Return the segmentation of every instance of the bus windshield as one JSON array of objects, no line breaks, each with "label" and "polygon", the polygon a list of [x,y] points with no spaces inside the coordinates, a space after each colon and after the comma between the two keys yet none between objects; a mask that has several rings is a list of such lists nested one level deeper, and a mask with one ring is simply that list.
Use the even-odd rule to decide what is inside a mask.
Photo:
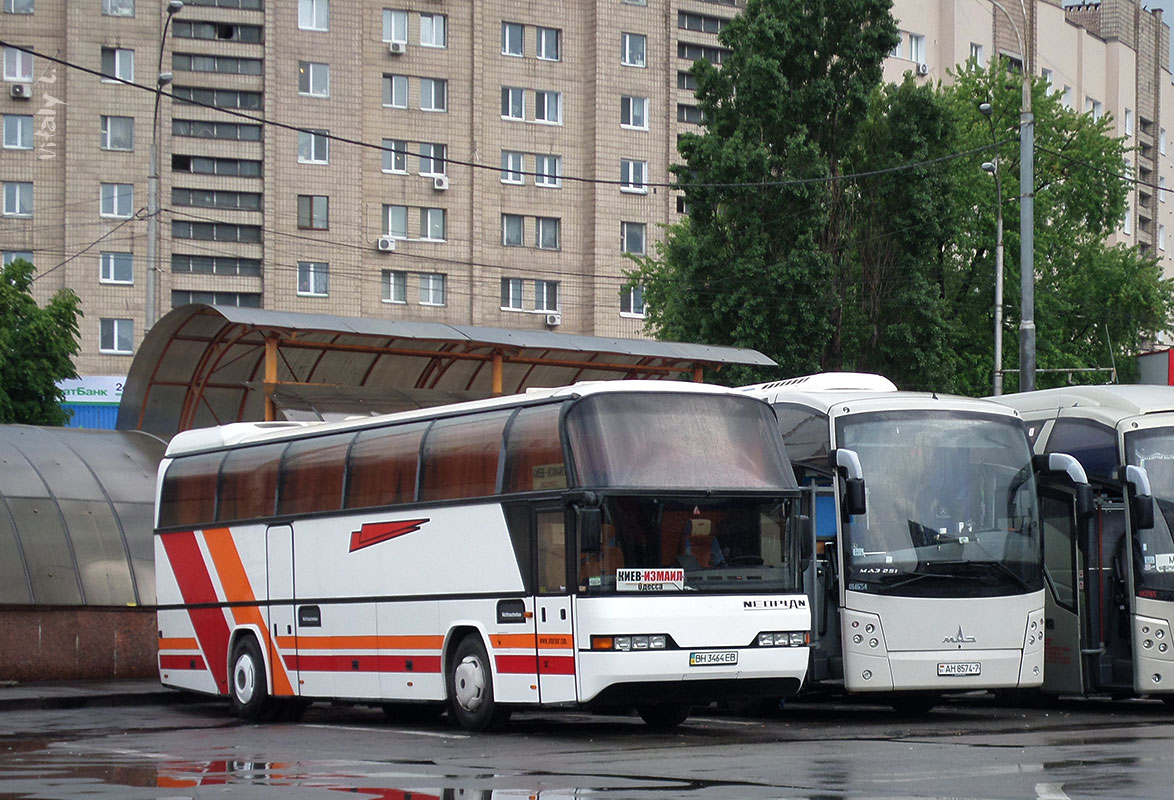
[{"label": "bus windshield", "polygon": [[993,415],[920,409],[847,416],[837,421],[837,446],[852,449],[859,455],[867,490],[866,513],[852,518],[845,528],[845,558],[848,590],[881,594],[938,597],[994,596],[1029,593],[1043,589],[1038,502],[1030,449],[1023,425],[1018,419]]},{"label": "bus windshield", "polygon": [[1148,475],[1155,506],[1154,528],[1134,532],[1133,554],[1134,556],[1135,590],[1160,593],[1158,599],[1174,600],[1174,538],[1171,533],[1174,528],[1174,428],[1153,428],[1125,434],[1125,443],[1127,463],[1145,468]]},{"label": "bus windshield", "polygon": [[638,495],[614,495],[602,500],[602,527],[599,545],[582,548],[579,555],[579,592],[589,594],[656,591],[749,592],[790,592],[799,590],[793,548],[797,544],[786,528],[792,501],[742,497],[673,497]]}]

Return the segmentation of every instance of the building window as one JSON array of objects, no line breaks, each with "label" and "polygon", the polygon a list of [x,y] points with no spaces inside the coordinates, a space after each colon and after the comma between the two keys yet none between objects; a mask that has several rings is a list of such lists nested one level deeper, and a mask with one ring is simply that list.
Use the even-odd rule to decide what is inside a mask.
[{"label": "building window", "polygon": [[443,48],[447,46],[446,25],[446,16],[442,14],[436,14],[422,13],[420,19],[420,42],[422,46]]},{"label": "building window", "polygon": [[909,33],[909,56],[910,60],[918,63],[926,63],[926,37],[923,35]]},{"label": "building window", "polygon": [[100,188],[100,215],[104,217],[129,218],[133,212],[133,184],[123,184],[101,183]]},{"label": "building window", "polygon": [[257,160],[222,158],[201,157],[178,154],[172,154],[172,171],[224,176],[256,178],[261,176],[261,161]]},{"label": "building window", "polygon": [[0,252],[0,266],[6,267],[17,260],[23,260],[33,264],[33,253],[30,251],[6,251]]},{"label": "building window", "polygon": [[384,235],[390,236],[394,238],[407,238],[407,207],[399,205],[384,205]]},{"label": "building window", "polygon": [[1132,208],[1127,205],[1127,207],[1121,224],[1122,233],[1126,235],[1132,235],[1133,229],[1132,212]]},{"label": "building window", "polygon": [[130,49],[103,47],[101,51],[101,68],[102,80],[111,81],[118,79],[128,81],[134,81],[134,51]]},{"label": "building window", "polygon": [[561,187],[561,157],[556,155],[535,155],[535,185],[544,187],[555,188]]},{"label": "building window", "polygon": [[1166,128],[1160,128],[1159,139],[1159,151],[1161,155],[1166,155]]},{"label": "building window", "polygon": [[501,310],[523,310],[523,280],[519,278],[501,278]]},{"label": "building window", "polygon": [[1054,70],[1046,68],[1040,68],[1041,76],[1044,81],[1046,88],[1046,93],[1049,94],[1053,93],[1054,89],[1053,82],[1054,84]]},{"label": "building window", "polygon": [[236,307],[261,308],[261,297],[260,293],[236,292],[223,292],[180,290],[172,290],[172,308],[194,303],[202,303],[212,305]]},{"label": "building window", "polygon": [[100,353],[117,354],[133,354],[134,323],[132,319],[116,319],[102,318],[100,322],[100,338],[99,349]]},{"label": "building window", "polygon": [[524,89],[516,87],[503,87],[501,91],[501,116],[506,119],[521,120],[525,120],[525,104],[524,100],[525,94]]},{"label": "building window", "polygon": [[903,59],[903,36],[900,34],[898,40],[889,53],[889,57],[899,59]]},{"label": "building window", "polygon": [[1164,251],[1166,248],[1166,229],[1164,225],[1160,224],[1159,223],[1157,233],[1157,245],[1158,249]]},{"label": "building window", "polygon": [[561,93],[553,91],[540,91],[535,91],[535,121],[550,124],[562,124]]},{"label": "building window", "polygon": [[262,75],[262,59],[222,56],[217,56],[182,53],[173,53],[172,66],[175,71],[249,75]]},{"label": "building window", "polygon": [[4,0],[4,12],[16,14],[30,14],[34,13],[34,0]]},{"label": "building window", "polygon": [[696,91],[697,87],[697,82],[695,77],[688,71],[679,70],[677,73],[677,87],[683,90]]},{"label": "building window", "polygon": [[383,9],[383,26],[382,41],[391,42],[407,43],[407,32],[408,14],[406,10]]},{"label": "building window", "polygon": [[427,78],[421,78],[421,110],[442,112],[447,110],[447,81],[443,79]]},{"label": "building window", "polygon": [[561,221],[557,218],[538,217],[536,220],[536,245],[539,249],[558,250],[560,247],[560,227]]},{"label": "building window", "polygon": [[1167,200],[1167,179],[1164,177],[1159,177],[1158,188],[1159,201],[1164,204]]},{"label": "building window", "polygon": [[329,0],[299,0],[299,20],[298,25],[300,29],[305,30],[325,31],[329,30]]},{"label": "building window", "polygon": [[327,164],[329,160],[329,141],[327,137],[328,131],[324,130],[298,132],[298,162],[310,164]]},{"label": "building window", "polygon": [[262,109],[262,93],[256,92],[183,86],[176,86],[172,91],[172,97],[176,103],[192,103],[221,108]]},{"label": "building window", "polygon": [[323,230],[329,229],[329,197],[314,195],[298,195],[298,227],[302,229]]},{"label": "building window", "polygon": [[1066,108],[1070,110],[1074,110],[1074,92],[1072,87],[1066,84],[1063,89],[1062,96],[1063,102]]},{"label": "building window", "polygon": [[698,106],[689,104],[681,104],[679,103],[677,107],[677,118],[679,122],[683,122],[691,124],[703,124],[704,120],[704,114]]},{"label": "building window", "polygon": [[444,175],[446,171],[446,145],[437,143],[420,143],[420,175],[427,176],[433,176]]},{"label": "building window", "polygon": [[646,35],[640,34],[623,32],[621,36],[622,44],[622,52],[621,63],[626,66],[646,67]]},{"label": "building window", "polygon": [[421,208],[420,238],[429,241],[445,241],[446,214],[444,209],[436,208]]},{"label": "building window", "polygon": [[261,263],[260,259],[229,257],[219,257],[198,255],[172,254],[171,268],[173,273],[260,277],[261,273]]},{"label": "building window", "polygon": [[523,153],[515,151],[507,151],[503,150],[501,156],[501,182],[511,184],[523,184],[524,180],[523,173],[524,169],[523,160]]},{"label": "building window", "polygon": [[382,301],[386,303],[406,304],[407,286],[407,274],[401,271],[383,270],[381,275],[382,295]]},{"label": "building window", "polygon": [[407,173],[406,161],[408,144],[405,140],[382,139],[382,168],[383,172]]},{"label": "building window", "polygon": [[535,290],[535,311],[558,311],[558,281],[537,280],[534,282]]},{"label": "building window", "polygon": [[408,102],[408,80],[406,76],[384,74],[383,79],[383,106],[395,108],[407,108]]},{"label": "building window", "polygon": [[1086,113],[1092,114],[1092,119],[1095,121],[1099,120],[1102,115],[1103,106],[1101,102],[1091,97],[1086,97]]},{"label": "building window", "polygon": [[329,265],[325,262],[316,262],[298,261],[298,280],[297,295],[302,296],[310,296],[323,297],[328,296],[329,288]]},{"label": "building window", "polygon": [[174,38],[187,38],[222,41],[233,41],[247,43],[261,43],[263,39],[263,26],[257,25],[244,25],[232,23],[210,22],[195,22],[180,20],[176,20],[172,29]]},{"label": "building window", "polygon": [[633,160],[621,159],[621,191],[647,194],[646,180],[647,176],[647,162]]},{"label": "building window", "polygon": [[100,148],[106,150],[134,151],[134,117],[110,116],[102,115],[100,119]]},{"label": "building window", "polygon": [[3,114],[3,148],[8,149],[33,149],[33,115]]},{"label": "building window", "polygon": [[1133,113],[1132,109],[1126,108],[1124,111],[1123,118],[1124,136],[1131,137],[1134,133],[1134,126]]},{"label": "building window", "polygon": [[115,16],[133,17],[135,12],[135,5],[134,0],[101,0],[101,11],[102,15]]},{"label": "building window", "polygon": [[101,252],[100,257],[100,283],[133,284],[133,253],[117,252]]},{"label": "building window", "polygon": [[630,316],[643,318],[645,315],[645,307],[643,297],[643,287],[638,284],[633,286],[624,288],[621,292],[620,297],[620,311],[622,316]]},{"label": "building window", "polygon": [[3,216],[31,216],[33,212],[33,184],[29,182],[4,182],[4,197]]},{"label": "building window", "polygon": [[206,241],[249,243],[262,243],[262,227],[258,225],[244,225],[228,223],[172,221],[172,238]]},{"label": "building window", "polygon": [[970,50],[969,61],[974,65],[981,68],[985,66],[984,55],[984,48],[982,44],[972,42],[970,45]]},{"label": "building window", "polygon": [[645,251],[645,241],[646,227],[645,223],[629,222],[621,222],[621,252],[626,253],[643,255]]},{"label": "building window", "polygon": [[4,81],[25,82],[31,82],[33,74],[33,56],[29,53],[14,47],[4,47]]},{"label": "building window", "polygon": [[558,29],[539,27],[536,31],[537,49],[537,58],[543,60],[560,61],[560,49],[561,31]]},{"label": "building window", "polygon": [[501,51],[502,55],[521,57],[524,55],[524,28],[522,24],[510,22],[502,22],[502,47]]},{"label": "building window", "polygon": [[195,189],[175,187],[172,190],[172,205],[183,206],[233,209],[251,211],[260,211],[262,195],[257,192],[241,192],[225,190]]},{"label": "building window", "polygon": [[421,305],[443,306],[445,302],[445,275],[437,273],[421,273],[419,277],[419,296]]},{"label": "building window", "polygon": [[644,97],[621,96],[621,127],[633,129],[648,130],[648,109],[649,99]]},{"label": "building window", "polygon": [[502,214],[502,242],[503,246],[512,247],[520,247],[524,245],[524,218],[522,215],[510,214]]},{"label": "building window", "polygon": [[329,64],[299,61],[298,66],[299,70],[298,87],[299,94],[317,97],[329,97]]}]

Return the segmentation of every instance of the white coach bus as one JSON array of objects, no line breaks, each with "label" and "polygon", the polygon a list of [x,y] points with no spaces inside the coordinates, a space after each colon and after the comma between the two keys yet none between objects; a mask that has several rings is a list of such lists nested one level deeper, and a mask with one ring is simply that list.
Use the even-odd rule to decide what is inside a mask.
[{"label": "white coach bus", "polygon": [[809,687],[870,694],[904,712],[927,711],[944,692],[1039,686],[1044,678],[1044,597],[1037,471],[1062,472],[1066,483],[1088,487],[1075,459],[1058,455],[1047,464],[1034,463],[1023,422],[1012,409],[982,400],[902,391],[882,376],[854,373],[827,373],[748,387],[743,390],[772,403],[803,494],[803,513],[811,518],[816,555],[804,578],[813,613],[813,637]]},{"label": "white coach bus", "polygon": [[295,718],[310,700],[339,699],[382,705],[391,715],[447,710],[466,730],[493,728],[516,706],[633,707],[653,727],[683,722],[691,705],[714,700],[794,695],[802,685],[808,661],[810,614],[800,583],[799,493],[769,406],[735,391],[694,384],[619,380],[338,423],[242,423],[178,434],[160,467],[156,528],[160,678],[168,686],[229,697],[235,713],[246,719]]},{"label": "white coach bus", "polygon": [[1126,696],[1149,695],[1174,702],[1174,535],[1174,387],[1141,385],[1075,386],[1002,396],[1001,400],[1022,411],[1037,452],[1047,454],[1061,449],[1081,460],[1094,490],[1094,515],[1087,521],[1072,517],[1065,493],[1054,493],[1043,500],[1046,573],[1048,581],[1045,692],[1055,694]]}]

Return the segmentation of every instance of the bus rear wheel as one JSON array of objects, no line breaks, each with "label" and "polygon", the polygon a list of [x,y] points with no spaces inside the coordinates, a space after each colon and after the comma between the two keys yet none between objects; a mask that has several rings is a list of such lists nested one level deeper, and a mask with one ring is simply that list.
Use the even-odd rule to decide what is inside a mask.
[{"label": "bus rear wheel", "polygon": [[666,703],[668,704],[645,705],[637,707],[637,711],[642,720],[650,727],[656,729],[668,729],[678,726],[687,719],[691,711],[691,706],[686,704]]},{"label": "bus rear wheel", "polygon": [[508,720],[511,711],[495,701],[491,666],[484,645],[475,633],[464,637],[457,645],[447,676],[449,702],[451,716],[458,726],[468,731],[486,731],[500,726]]},{"label": "bus rear wheel", "polygon": [[260,649],[252,636],[244,636],[234,648],[231,664],[229,694],[231,706],[234,714],[243,720],[254,722],[268,718],[274,706],[268,692],[265,668]]}]

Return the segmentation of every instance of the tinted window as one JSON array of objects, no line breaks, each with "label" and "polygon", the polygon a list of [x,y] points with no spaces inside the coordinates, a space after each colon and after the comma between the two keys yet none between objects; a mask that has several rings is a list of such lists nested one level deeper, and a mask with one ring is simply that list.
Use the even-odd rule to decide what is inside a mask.
[{"label": "tinted window", "polygon": [[286,443],[268,445],[230,450],[225,457],[221,472],[220,499],[217,511],[217,521],[224,521],[268,517],[274,515],[278,467]]},{"label": "tinted window", "polygon": [[423,501],[483,497],[496,494],[498,466],[505,423],[512,412],[507,410],[438,420],[429,431],[425,440],[419,500]]},{"label": "tinted window", "polygon": [[342,508],[343,475],[348,447],[354,438],[353,433],[322,437],[291,443],[285,454],[281,469],[281,484],[278,505],[278,514],[302,514],[336,510]]},{"label": "tinted window", "polygon": [[346,508],[362,508],[414,501],[421,439],[427,427],[427,422],[365,431],[357,435],[350,451],[345,500]]},{"label": "tinted window", "polygon": [[1047,453],[1066,453],[1076,458],[1090,477],[1109,478],[1120,462],[1118,452],[1116,431],[1110,427],[1086,420],[1061,419],[1056,422],[1048,439],[1046,449]]},{"label": "tinted window", "polygon": [[502,493],[558,489],[566,488],[566,475],[563,451],[558,426],[561,404],[520,409],[510,426],[507,439],[502,489]]},{"label": "tinted window", "polygon": [[162,486],[159,505],[159,528],[178,526],[199,527],[214,521],[217,481],[223,453],[211,453],[175,459],[168,468]]},{"label": "tinted window", "polygon": [[809,408],[797,405],[777,404],[774,409],[778,418],[779,430],[782,436],[788,456],[794,463],[810,464],[826,470],[828,466],[828,455],[830,448],[830,430],[827,416],[816,412]]}]

